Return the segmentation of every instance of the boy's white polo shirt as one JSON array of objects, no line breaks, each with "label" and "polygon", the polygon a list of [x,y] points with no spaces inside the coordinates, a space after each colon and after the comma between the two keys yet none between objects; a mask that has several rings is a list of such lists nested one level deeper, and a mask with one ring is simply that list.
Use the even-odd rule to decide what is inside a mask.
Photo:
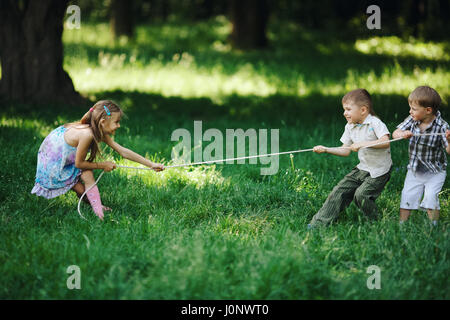
[{"label": "boy's white polo shirt", "polygon": [[[390,134],[385,124],[377,117],[369,114],[363,122],[362,124],[351,124],[347,123],[345,130],[340,140],[343,144],[348,145],[355,143],[366,141],[373,141],[377,140],[386,134]],[[358,169],[369,172],[371,177],[374,178],[384,175],[389,171],[392,165],[390,147],[380,149],[370,148],[359,149],[358,156],[360,162],[357,166]]]}]

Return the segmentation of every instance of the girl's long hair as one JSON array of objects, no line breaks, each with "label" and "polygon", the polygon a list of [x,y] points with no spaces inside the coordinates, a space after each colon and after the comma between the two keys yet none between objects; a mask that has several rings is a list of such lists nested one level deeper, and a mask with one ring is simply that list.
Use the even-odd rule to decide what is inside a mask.
[{"label": "girl's long hair", "polygon": [[104,139],[104,134],[100,127],[99,123],[101,119],[107,119],[108,117],[107,112],[104,107],[104,106],[108,109],[110,113],[119,112],[121,117],[123,116],[123,112],[118,105],[113,102],[109,100],[101,100],[96,102],[92,108],[85,114],[77,124],[88,124],[93,132],[94,138],[88,150],[90,155],[87,161],[91,162],[95,160],[97,153],[102,153],[99,147],[99,143]]}]

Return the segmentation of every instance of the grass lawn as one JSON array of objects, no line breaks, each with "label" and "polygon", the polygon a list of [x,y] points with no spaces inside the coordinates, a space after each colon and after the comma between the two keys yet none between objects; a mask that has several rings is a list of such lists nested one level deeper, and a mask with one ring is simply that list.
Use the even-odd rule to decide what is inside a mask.
[{"label": "grass lawn", "polygon": [[[354,204],[341,214],[338,224],[311,232],[305,226],[319,209],[333,186],[359,162],[355,153],[346,158],[309,153],[281,156],[277,174],[260,175],[261,164],[210,165],[169,169],[161,173],[120,169],[105,174],[99,184],[103,203],[113,208],[112,213],[106,213],[104,222],[99,221],[87,205],[82,204],[82,211],[89,221],[81,220],[76,211],[78,197],[72,192],[48,201],[30,194],[34,183],[37,152],[42,141],[51,130],[64,123],[79,120],[86,110],[59,105],[39,106],[10,104],[0,110],[0,147],[3,162],[0,168],[0,299],[449,299],[450,246],[449,242],[450,210],[448,178],[441,194],[441,217],[439,226],[431,229],[425,212],[415,212],[404,228],[398,225],[399,202],[408,160],[407,142],[402,141],[391,144],[394,167],[391,179],[377,202],[383,217],[375,223],[366,222]],[[424,84],[434,87],[444,99],[443,117],[449,122],[450,71],[449,42],[425,43],[418,40],[404,41],[395,37],[341,40],[333,35],[309,31],[292,24],[271,25],[269,32],[271,47],[264,51],[241,52],[233,50],[225,43],[232,26],[224,17],[200,23],[172,23],[138,27],[136,40],[111,41],[106,24],[83,24],[80,30],[65,30],[63,37],[65,52],[64,65],[78,90],[93,100],[112,99],[121,104],[127,116],[114,137],[119,143],[155,161],[169,163],[174,142],[169,139],[176,128],[185,128],[193,133],[194,120],[202,120],[204,130],[217,127],[225,136],[226,129],[279,129],[280,151],[311,148],[315,145],[337,146],[345,125],[340,98],[349,90],[364,86],[372,95],[375,110],[391,131],[408,115],[407,95],[416,87]],[[66,284],[69,265],[78,265],[81,271],[81,290],[69,290]],[[381,268],[381,290],[369,290],[366,285],[371,264]],[[103,158],[127,165],[135,165],[104,147]]]}]

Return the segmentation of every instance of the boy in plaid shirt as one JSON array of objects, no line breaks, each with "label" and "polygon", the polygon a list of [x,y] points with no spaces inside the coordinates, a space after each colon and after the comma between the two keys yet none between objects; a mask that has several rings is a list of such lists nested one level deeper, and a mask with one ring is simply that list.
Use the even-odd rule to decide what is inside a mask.
[{"label": "boy in plaid shirt", "polygon": [[400,138],[411,139],[409,143],[409,159],[408,170],[403,189],[400,206],[400,224],[408,219],[412,210],[422,209],[427,210],[428,216],[433,226],[437,224],[439,218],[440,208],[438,195],[444,184],[446,176],[447,159],[444,150],[450,155],[450,133],[448,123],[443,120],[438,110],[441,103],[441,99],[438,93],[432,88],[425,86],[420,86],[409,95],[408,100],[410,107],[410,115],[400,124],[397,127],[393,134],[393,138]]}]

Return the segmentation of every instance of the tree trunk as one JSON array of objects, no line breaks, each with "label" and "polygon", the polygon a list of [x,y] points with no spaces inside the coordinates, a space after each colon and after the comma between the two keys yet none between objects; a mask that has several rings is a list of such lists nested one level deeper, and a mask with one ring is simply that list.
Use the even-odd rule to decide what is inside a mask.
[{"label": "tree trunk", "polygon": [[421,34],[420,33],[421,25],[424,21],[425,19],[426,7],[425,9],[426,3],[422,0],[413,0],[412,8],[411,9],[410,22],[413,27],[413,36],[418,38]]},{"label": "tree trunk", "polygon": [[63,47],[62,43],[63,21],[68,0],[17,1],[13,0],[0,0],[0,57],[2,69],[2,77],[0,83],[0,94],[4,99],[30,103],[63,102],[67,104],[73,104],[86,103],[86,100],[77,93],[69,76],[63,69]]},{"label": "tree trunk", "polygon": [[111,5],[111,19],[110,21],[111,25],[111,29],[114,37],[117,38],[123,35],[129,37],[133,37],[134,22],[133,20],[132,1],[126,0],[112,0]]},{"label": "tree trunk", "polygon": [[263,48],[267,46],[266,28],[268,17],[268,8],[266,0],[232,0],[230,4],[231,14],[231,18],[233,26],[231,37],[232,45],[237,48],[244,49],[259,48]]},{"label": "tree trunk", "polygon": [[213,0],[199,0],[195,2],[196,8],[194,14],[195,19],[198,20],[202,20],[211,18],[213,16],[214,8],[213,4]]}]

